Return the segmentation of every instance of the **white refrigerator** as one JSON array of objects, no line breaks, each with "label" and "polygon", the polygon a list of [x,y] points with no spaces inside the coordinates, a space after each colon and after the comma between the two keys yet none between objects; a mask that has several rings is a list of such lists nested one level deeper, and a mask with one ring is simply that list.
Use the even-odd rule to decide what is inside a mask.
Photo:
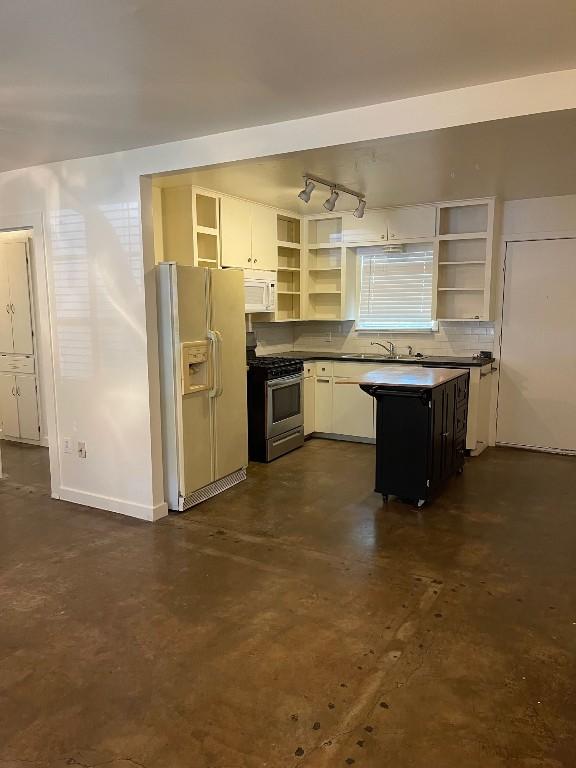
[{"label": "white refrigerator", "polygon": [[245,479],[248,460],[246,380],[246,356],[243,272],[236,269],[208,269],[164,263],[156,267],[160,350],[163,448],[166,497],[170,510],[182,511],[224,490]]}]

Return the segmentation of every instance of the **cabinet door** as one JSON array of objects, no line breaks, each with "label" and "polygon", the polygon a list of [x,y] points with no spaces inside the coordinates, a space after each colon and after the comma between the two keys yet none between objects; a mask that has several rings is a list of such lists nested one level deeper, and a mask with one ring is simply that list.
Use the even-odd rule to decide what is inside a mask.
[{"label": "cabinet door", "polygon": [[26,439],[38,440],[40,437],[40,429],[36,380],[35,376],[25,375],[17,375],[15,378],[18,409],[18,416],[20,433],[20,437]]},{"label": "cabinet door", "polygon": [[15,377],[12,375],[0,375],[0,412],[1,432],[4,437],[20,437]]},{"label": "cabinet door", "polygon": [[387,211],[372,211],[366,210],[364,216],[360,219],[355,217],[351,214],[343,214],[342,221],[342,239],[344,243],[359,242],[379,242],[388,240],[388,232]]},{"label": "cabinet door", "polygon": [[449,477],[453,471],[455,455],[455,437],[454,430],[456,398],[456,382],[452,381],[446,384],[443,389],[444,406],[443,419],[443,441],[442,464],[442,475],[443,479]]},{"label": "cabinet door", "polygon": [[305,437],[315,431],[315,380],[313,376],[304,377],[303,384],[303,394],[304,402],[303,406],[304,426],[304,431]]},{"label": "cabinet door", "polygon": [[433,206],[412,206],[412,207],[388,209],[387,213],[388,225],[388,238],[391,240],[400,240],[413,238],[434,237],[436,228],[436,208]]},{"label": "cabinet door", "polygon": [[249,202],[232,198],[223,197],[220,202],[221,246],[221,260],[222,266],[245,268],[252,268],[251,246],[251,206]]},{"label": "cabinet door", "polygon": [[0,246],[0,353],[11,353],[14,351],[12,331],[12,315],[10,305],[10,297],[8,267],[6,256],[8,245],[4,244]]},{"label": "cabinet door", "polygon": [[346,384],[338,384],[338,379],[334,379],[333,396],[333,431],[337,434],[359,437],[374,438],[375,434],[373,404],[373,398],[361,390],[358,385]]},{"label": "cabinet door", "polygon": [[252,235],[252,265],[254,269],[271,270],[275,270],[278,268],[277,229],[277,215],[275,210],[267,207],[251,204]]},{"label": "cabinet door", "polygon": [[14,348],[14,352],[20,354],[33,354],[32,317],[32,305],[30,293],[26,244],[15,242],[8,245],[5,251],[5,258],[8,269],[10,292],[10,305],[12,316],[12,328]]},{"label": "cabinet door", "polygon": [[333,381],[331,377],[316,377],[314,397],[315,403],[315,432],[333,433]]}]

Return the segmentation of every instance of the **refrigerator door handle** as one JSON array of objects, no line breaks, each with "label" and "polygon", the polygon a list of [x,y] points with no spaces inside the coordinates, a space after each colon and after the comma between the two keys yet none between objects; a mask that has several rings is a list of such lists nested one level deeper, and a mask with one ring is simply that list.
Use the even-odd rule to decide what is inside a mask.
[{"label": "refrigerator door handle", "polygon": [[218,363],[217,367],[218,373],[217,389],[216,393],[216,397],[220,397],[223,392],[223,381],[222,348],[222,337],[219,331],[214,331],[215,337],[217,341],[216,348],[217,349]]},{"label": "refrigerator door handle", "polygon": [[218,366],[219,364],[219,357],[217,351],[218,342],[215,331],[209,330],[206,332],[211,343],[211,357],[212,379],[212,386],[209,393],[210,398],[214,398],[217,396],[219,376]]}]

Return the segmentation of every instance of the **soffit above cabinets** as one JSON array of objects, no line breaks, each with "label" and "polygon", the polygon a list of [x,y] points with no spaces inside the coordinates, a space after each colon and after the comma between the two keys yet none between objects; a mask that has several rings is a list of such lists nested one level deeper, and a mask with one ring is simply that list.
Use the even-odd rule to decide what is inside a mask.
[{"label": "soffit above cabinets", "polygon": [[[297,196],[303,185],[303,175],[308,171],[365,192],[368,208],[495,196],[503,200],[572,194],[576,175],[576,154],[572,143],[576,131],[576,109],[562,112],[511,119],[307,151],[155,177],[154,184],[163,187],[193,184],[303,214],[323,213],[322,205],[327,196],[325,189],[315,189],[309,204],[302,203]],[[336,212],[352,209],[354,201],[343,194],[336,205]]]}]

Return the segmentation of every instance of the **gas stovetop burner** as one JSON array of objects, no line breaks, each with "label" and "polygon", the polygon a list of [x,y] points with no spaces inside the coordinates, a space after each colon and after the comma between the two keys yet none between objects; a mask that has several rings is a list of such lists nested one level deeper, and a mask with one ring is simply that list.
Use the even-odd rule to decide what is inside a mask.
[{"label": "gas stovetop burner", "polygon": [[269,356],[250,358],[247,361],[250,372],[254,375],[258,374],[269,379],[298,374],[303,371],[303,361],[289,358]]}]

